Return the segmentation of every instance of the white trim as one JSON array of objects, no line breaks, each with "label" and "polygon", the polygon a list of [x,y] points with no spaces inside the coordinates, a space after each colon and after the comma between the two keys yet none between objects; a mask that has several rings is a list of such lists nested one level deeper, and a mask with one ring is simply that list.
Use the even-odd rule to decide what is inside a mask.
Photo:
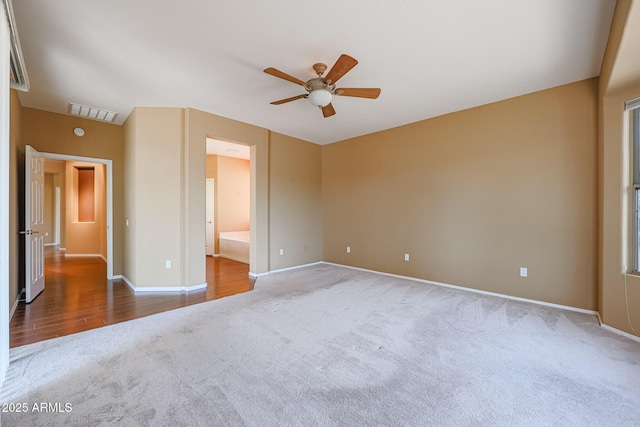
[{"label": "white trim", "polygon": [[24,292],[24,289],[19,292],[13,305],[10,312],[9,320],[11,320],[18,306],[22,296]]},{"label": "white trim", "polygon": [[317,261],[319,262],[315,262],[307,264],[294,266],[280,269],[276,270],[272,270],[264,273],[259,273],[249,272],[249,277],[254,278],[256,278],[269,275],[269,274],[283,272],[312,266],[322,264],[329,264],[322,261]]},{"label": "white trim", "polygon": [[130,289],[136,293],[145,293],[150,292],[163,293],[172,292],[170,293],[182,292],[186,292],[186,293],[206,288],[208,284],[206,282],[201,284],[190,286],[159,287],[137,287],[128,279],[123,275],[114,276],[113,280],[119,279],[124,281],[128,285]]},{"label": "white trim", "polygon": [[46,159],[69,161],[87,162],[92,163],[102,164],[106,166],[106,179],[107,215],[106,221],[107,229],[107,254],[106,258],[107,266],[107,280],[113,279],[113,262],[114,258],[113,253],[113,161],[109,159],[105,159],[79,156],[63,154],[41,152],[40,155]]},{"label": "white trim", "polygon": [[98,257],[102,258],[106,260],[104,256],[100,254],[73,254],[65,253],[64,256],[67,257]]},{"label": "white trim", "polygon": [[[11,137],[9,131],[11,124],[11,98],[9,68],[10,47],[9,43],[10,33],[9,26],[5,12],[5,8],[0,5],[0,105],[0,237],[0,276],[0,390],[5,379],[9,363],[9,268],[10,264],[9,243],[9,236],[12,235],[9,224],[9,214],[11,204],[9,198],[9,173],[11,164],[10,155]],[[11,0],[2,3],[11,7]]]},{"label": "white trim", "polygon": [[30,92],[30,86],[26,68],[24,61],[18,34],[11,0],[3,0],[4,6],[6,12],[3,17],[7,22],[9,30],[9,49],[13,64],[16,67],[18,76],[15,76],[15,81],[10,82],[11,88],[24,92]]},{"label": "white trim", "polygon": [[294,266],[270,271],[266,273],[261,274],[261,275],[266,274],[278,273],[302,268],[309,267],[321,264],[325,264],[324,263],[323,261],[317,261],[319,262],[315,262],[307,264]]},{"label": "white trim", "polygon": [[44,246],[46,247],[51,246],[55,246],[59,244],[57,243],[45,243]]},{"label": "white trim", "polygon": [[625,102],[625,111],[629,111],[638,108],[640,108],[640,97],[639,97],[632,99]]},{"label": "white trim", "polygon": [[633,335],[628,333],[609,326],[602,323],[600,325],[602,328],[615,333],[623,336],[637,342],[640,342],[640,337]]},{"label": "white trim", "polygon": [[576,312],[593,315],[598,315],[597,311],[589,310],[541,301],[492,292],[438,282],[406,276],[399,275],[377,271],[329,262],[322,262],[325,264],[348,268],[361,271],[369,272],[392,277],[425,283],[448,288],[491,296],[523,302]]},{"label": "white trim", "polygon": [[65,252],[66,252],[66,248],[62,248],[62,247],[58,249],[58,251]]},{"label": "white trim", "polygon": [[[10,115],[11,100],[10,95],[10,77],[9,73],[10,61],[10,30],[4,7],[0,7],[0,130],[0,390],[5,379],[10,360],[9,325],[9,277],[10,261],[9,236],[13,234],[10,229],[10,222],[9,218],[10,206],[9,196],[10,192],[10,126],[11,122]],[[2,3],[11,7],[11,2],[9,0]]]},{"label": "white trim", "polygon": [[61,187],[57,185],[54,189],[54,223],[54,244],[59,245],[60,243],[61,214]]},{"label": "white trim", "polygon": [[135,286],[123,275],[115,275],[112,280],[120,280],[124,281],[131,290],[135,292]]},{"label": "white trim", "polygon": [[156,292],[173,292],[171,293],[180,292],[190,292],[207,288],[207,283],[203,283],[197,285],[189,286],[167,287],[137,287],[133,290],[137,293]]},{"label": "white trim", "polygon": [[64,254],[65,258],[70,257],[68,258],[79,257],[97,257],[101,258],[104,262],[108,264],[107,258],[104,255],[100,254],[68,254],[66,253]]}]

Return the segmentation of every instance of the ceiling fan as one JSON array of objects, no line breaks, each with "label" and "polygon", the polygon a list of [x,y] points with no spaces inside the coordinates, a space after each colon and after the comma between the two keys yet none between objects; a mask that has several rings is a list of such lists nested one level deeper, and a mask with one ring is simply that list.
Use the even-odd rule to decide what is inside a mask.
[{"label": "ceiling fan", "polygon": [[305,82],[287,74],[274,68],[267,68],[263,72],[302,86],[304,87],[307,93],[284,99],[272,102],[271,105],[278,105],[304,98],[309,100],[311,104],[322,109],[324,118],[334,115],[335,111],[331,103],[333,96],[346,96],[376,99],[382,91],[378,88],[340,88],[336,89],[335,83],[357,64],[357,60],[345,54],[342,54],[324,78],[323,75],[327,68],[327,64],[317,63],[312,66],[318,77]]}]

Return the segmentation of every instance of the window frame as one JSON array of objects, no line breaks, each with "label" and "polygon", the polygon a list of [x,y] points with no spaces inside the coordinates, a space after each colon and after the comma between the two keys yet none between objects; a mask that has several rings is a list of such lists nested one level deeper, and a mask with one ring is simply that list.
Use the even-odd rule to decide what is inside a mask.
[{"label": "window frame", "polygon": [[640,274],[640,98],[627,102],[625,108],[630,114],[630,129],[632,162],[632,175],[631,179],[632,189],[632,234],[632,272],[635,274]]}]

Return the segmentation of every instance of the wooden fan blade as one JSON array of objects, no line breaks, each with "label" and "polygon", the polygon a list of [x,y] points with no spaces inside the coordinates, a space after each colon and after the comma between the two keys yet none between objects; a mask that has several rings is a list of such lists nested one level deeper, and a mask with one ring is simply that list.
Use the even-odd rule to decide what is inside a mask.
[{"label": "wooden fan blade", "polygon": [[357,60],[345,54],[342,54],[331,69],[324,79],[325,81],[330,80],[332,84],[338,81],[338,80],[359,63]]},{"label": "wooden fan blade", "polygon": [[293,101],[299,99],[304,98],[308,96],[307,94],[304,94],[300,95],[284,99],[272,102],[270,104],[274,105],[278,105]]},{"label": "wooden fan blade", "polygon": [[326,118],[336,114],[336,113],[331,103],[324,107],[322,107],[323,116]]},{"label": "wooden fan blade", "polygon": [[287,74],[274,68],[271,67],[264,70],[265,73],[269,74],[282,79],[298,84],[302,86],[307,86],[307,83],[301,80]]},{"label": "wooden fan blade", "polygon": [[341,89],[336,89],[336,93],[339,93],[339,96],[345,96],[366,98],[375,99],[380,95],[382,89],[376,88],[339,88]]}]

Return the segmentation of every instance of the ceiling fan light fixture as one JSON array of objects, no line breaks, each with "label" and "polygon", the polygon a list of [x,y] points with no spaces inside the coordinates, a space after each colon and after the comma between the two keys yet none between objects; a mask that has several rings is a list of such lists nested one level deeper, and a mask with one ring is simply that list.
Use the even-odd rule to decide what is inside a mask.
[{"label": "ceiling fan light fixture", "polygon": [[325,89],[314,89],[309,93],[308,98],[311,104],[317,107],[324,107],[331,103],[332,99],[332,95],[331,92]]},{"label": "ceiling fan light fixture", "polygon": [[301,86],[305,89],[307,93],[275,101],[270,103],[272,105],[279,105],[300,99],[307,98],[313,106],[320,108],[324,118],[330,117],[336,114],[332,104],[332,100],[333,96],[346,96],[363,98],[376,99],[380,94],[380,88],[346,88],[336,89],[336,82],[358,63],[356,59],[344,54],[342,54],[324,78],[324,72],[328,69],[325,63],[316,63],[312,67],[318,76],[305,82],[297,78],[283,72],[272,67],[264,69],[264,72],[273,76]]}]

